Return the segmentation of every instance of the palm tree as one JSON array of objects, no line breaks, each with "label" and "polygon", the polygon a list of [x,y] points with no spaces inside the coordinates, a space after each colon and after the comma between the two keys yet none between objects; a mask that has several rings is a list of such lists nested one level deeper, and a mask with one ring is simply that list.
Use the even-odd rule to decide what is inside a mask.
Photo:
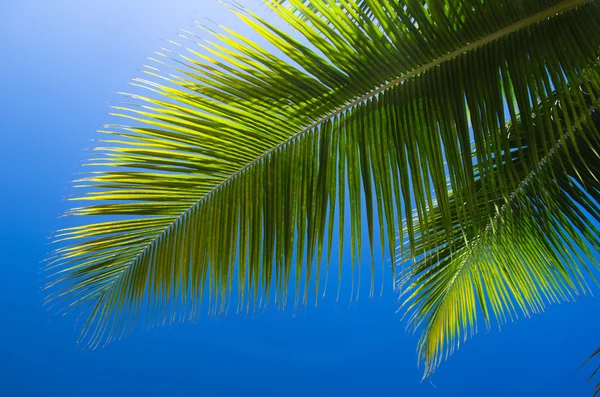
[{"label": "palm tree", "polygon": [[[249,310],[274,298],[279,306],[286,306],[291,283],[295,305],[305,304],[312,290],[318,299],[325,264],[334,250],[351,251],[351,268],[338,263],[338,291],[342,272],[357,274],[365,224],[371,254],[376,248],[375,227],[381,236],[381,248],[392,261],[392,285],[401,291],[409,323],[423,332],[418,349],[427,375],[475,329],[479,318],[486,324],[541,311],[546,304],[587,291],[598,267],[600,204],[600,114],[600,2],[587,0],[265,0],[265,4],[290,27],[291,33],[242,8],[232,6],[233,11],[269,43],[271,51],[226,28],[207,43],[185,31],[179,54],[163,51],[134,83],[150,94],[128,95],[135,104],[114,107],[114,114],[127,124],[107,125],[105,144],[87,164],[97,170],[76,182],[87,190],[78,199],[87,203],[68,212],[75,216],[101,216],[100,220],[59,231],[57,241],[68,241],[52,255],[49,301],[65,310],[88,307],[81,338],[93,346],[128,333],[139,323],[159,323],[196,317],[204,297],[211,312],[222,312],[234,298],[239,310]],[[350,222],[350,247],[344,250],[344,224]],[[373,280],[368,294],[376,293]]]}]

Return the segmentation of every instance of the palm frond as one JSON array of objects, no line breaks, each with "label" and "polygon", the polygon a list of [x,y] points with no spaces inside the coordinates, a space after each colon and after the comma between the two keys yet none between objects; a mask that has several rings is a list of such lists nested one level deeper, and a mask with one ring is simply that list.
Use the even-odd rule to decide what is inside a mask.
[{"label": "palm frond", "polygon": [[[596,258],[600,248],[600,232],[596,225],[600,221],[599,144],[597,136],[600,125],[599,103],[593,104],[589,98],[578,106],[589,110],[592,117],[549,146],[539,138],[545,135],[561,136],[558,129],[566,125],[563,111],[565,107],[555,96],[551,106],[540,106],[532,118],[524,118],[507,128],[511,158],[488,174],[476,167],[477,217],[466,217],[459,211],[453,212],[451,228],[446,230],[441,207],[435,206],[429,210],[431,222],[428,229],[420,229],[417,219],[412,221],[418,234],[415,242],[419,255],[401,278],[400,285],[405,287],[403,304],[409,314],[409,321],[415,329],[422,327],[423,331],[419,343],[419,355],[425,362],[425,376],[430,375],[435,368],[477,329],[478,318],[482,318],[488,330],[493,316],[500,324],[518,317],[520,311],[525,316],[543,311],[546,303],[573,299],[575,295],[588,290],[588,280],[596,282],[593,269],[599,269],[600,263]],[[525,120],[529,120],[539,131],[537,142],[519,141],[516,131]],[[493,180],[506,180],[511,173],[521,181],[509,196]],[[451,189],[447,194],[451,201],[457,201]]]},{"label": "palm frond", "polygon": [[[129,123],[106,127],[106,145],[96,149],[101,155],[88,163],[98,170],[76,182],[90,191],[77,199],[87,204],[69,211],[74,216],[103,216],[102,221],[60,231],[58,240],[72,243],[58,249],[52,258],[51,302],[62,303],[65,310],[90,306],[82,337],[94,344],[125,334],[142,320],[152,324],[197,317],[203,296],[208,296],[210,312],[225,311],[234,287],[240,309],[250,310],[261,300],[267,303],[273,294],[279,305],[286,305],[289,284],[294,284],[296,305],[306,303],[311,283],[319,288],[321,256],[332,251],[332,235],[349,220],[353,279],[362,244],[363,207],[369,244],[374,250],[374,229],[377,222],[389,256],[394,260],[395,228],[416,209],[417,229],[410,221],[406,234],[413,255],[418,255],[417,231],[429,230],[429,210],[437,198],[442,224],[451,238],[454,207],[475,218],[480,212],[476,193],[481,179],[474,173],[470,140],[474,137],[477,171],[506,198],[521,182],[512,166],[505,180],[495,176],[494,170],[510,159],[512,147],[520,154],[528,141],[545,145],[565,138],[566,132],[589,122],[590,115],[574,105],[585,100],[581,91],[568,90],[569,84],[585,76],[587,95],[595,101],[600,93],[600,76],[594,66],[600,54],[600,4],[588,0],[443,1],[401,0],[291,1],[266,0],[266,4],[295,31],[296,38],[246,10],[233,9],[237,15],[284,55],[279,58],[231,30],[214,34],[215,42],[205,44],[188,32],[179,55],[163,51],[134,85],[150,90],[151,95],[130,95],[138,105],[115,106],[114,114]],[[563,126],[551,135],[543,135],[525,118],[519,126],[513,147],[505,131],[505,101],[510,117],[533,113],[538,102],[546,103],[552,90],[563,105]],[[454,199],[445,195],[448,176]],[[568,161],[575,163],[579,157],[575,151]],[[533,165],[541,160],[532,151]]]},{"label": "palm frond", "polygon": [[[600,348],[599,348],[594,351],[594,352],[588,359],[584,364],[582,367],[587,365],[599,355],[600,355]],[[600,366],[598,366],[591,375],[588,380],[589,381],[590,381],[596,377],[600,371]],[[599,396],[600,392],[600,382],[595,385],[595,387],[593,397]]]}]

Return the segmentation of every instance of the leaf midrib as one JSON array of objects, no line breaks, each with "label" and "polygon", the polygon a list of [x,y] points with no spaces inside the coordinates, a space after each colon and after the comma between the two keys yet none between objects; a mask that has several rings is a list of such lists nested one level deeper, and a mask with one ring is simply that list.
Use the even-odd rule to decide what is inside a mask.
[{"label": "leaf midrib", "polygon": [[[463,54],[483,46],[507,35],[529,27],[537,23],[595,0],[566,0],[558,4],[506,27],[475,41],[430,62],[396,79],[390,81],[328,114],[318,120],[264,153],[254,160],[246,164],[212,189],[182,213],[147,245],[139,253],[131,262],[129,266],[125,266],[121,275],[131,267],[135,265],[141,256],[158,240],[190,213],[194,209],[209,199],[222,188],[233,181],[240,175],[264,160],[270,155],[278,151],[290,143],[302,137],[327,121],[391,88],[398,85]],[[115,284],[111,283],[107,288]],[[114,281],[121,277],[117,276]]]}]

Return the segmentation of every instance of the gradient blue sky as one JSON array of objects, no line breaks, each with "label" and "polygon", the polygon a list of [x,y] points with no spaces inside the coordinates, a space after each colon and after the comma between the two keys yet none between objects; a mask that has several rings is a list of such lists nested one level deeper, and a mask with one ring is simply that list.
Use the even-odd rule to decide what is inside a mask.
[{"label": "gradient blue sky", "polygon": [[[74,316],[56,317],[41,306],[43,277],[40,262],[49,250],[48,237],[51,231],[66,225],[58,216],[68,208],[63,198],[74,192],[68,188],[99,126],[113,120],[107,115],[108,105],[119,98],[112,92],[126,90],[128,81],[146,61],[144,57],[164,44],[159,38],[176,38],[177,28],[191,26],[191,19],[209,19],[246,32],[232,14],[215,0],[1,0],[0,5],[0,34],[3,49],[0,67],[1,106],[0,173],[0,267],[3,279],[0,295],[0,396],[120,396],[124,395],[279,396],[286,395],[345,396],[591,396],[592,386],[585,382],[588,371],[578,371],[579,366],[600,342],[600,299],[581,297],[576,304],[563,304],[550,307],[545,314],[507,325],[502,331],[481,332],[445,363],[430,380],[420,383],[421,371],[416,365],[416,337],[408,333],[397,312],[396,298],[389,289],[382,298],[362,299],[357,303],[334,303],[334,296],[293,316],[292,312],[280,313],[274,308],[253,316],[231,315],[142,332],[93,352],[74,345],[79,330],[74,328]],[[259,0],[248,0],[243,3],[255,6]]]}]

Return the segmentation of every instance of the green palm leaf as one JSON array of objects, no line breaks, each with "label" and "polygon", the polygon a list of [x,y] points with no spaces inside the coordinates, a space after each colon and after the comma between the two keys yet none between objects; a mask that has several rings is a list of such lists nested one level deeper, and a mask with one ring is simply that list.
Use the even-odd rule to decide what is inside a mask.
[{"label": "green palm leaf", "polygon": [[[332,233],[349,220],[353,276],[361,248],[363,216],[372,253],[375,227],[379,228],[389,255],[394,259],[396,227],[416,210],[416,223],[409,221],[406,236],[412,256],[420,256],[419,237],[432,226],[429,208],[440,207],[440,225],[450,240],[456,213],[479,224],[481,201],[477,195],[482,174],[500,197],[509,197],[521,183],[517,169],[511,165],[513,149],[522,159],[527,143],[547,148],[581,126],[593,125],[587,110],[574,105],[585,102],[583,91],[568,89],[571,83],[584,77],[586,95],[595,102],[600,92],[600,75],[594,67],[600,53],[600,5],[594,1],[525,0],[506,2],[471,0],[305,1],[289,0],[289,7],[274,0],[265,1],[295,32],[293,37],[248,11],[235,9],[237,15],[283,54],[279,58],[231,30],[216,34],[214,43],[202,44],[189,33],[179,55],[163,51],[135,84],[151,91],[151,95],[130,95],[137,105],[114,107],[123,124],[106,127],[106,145],[95,149],[101,154],[87,164],[98,169],[76,183],[89,191],[77,199],[86,203],[68,213],[77,216],[102,216],[102,221],[60,231],[58,240],[72,243],[58,249],[52,259],[51,300],[66,308],[90,307],[82,336],[93,344],[125,334],[141,321],[160,323],[197,316],[203,296],[208,298],[210,312],[224,311],[235,287],[239,309],[247,310],[274,297],[284,307],[290,283],[295,287],[295,304],[306,303],[311,284],[318,288],[322,254],[332,251]],[[552,91],[563,106],[560,127],[541,135],[533,122],[523,118],[512,141],[505,132],[505,119],[534,113],[537,103],[550,105]],[[565,161],[571,168],[585,159],[575,150]],[[532,164],[540,164],[540,154],[531,150]],[[494,172],[505,163],[509,172],[501,175]],[[475,139],[474,170],[470,139]],[[594,130],[590,134],[590,143],[598,140]],[[448,177],[453,196],[446,195]],[[485,201],[488,215],[493,202]]]},{"label": "green palm leaf", "polygon": [[[600,348],[599,348],[594,351],[594,352],[584,364],[584,366],[591,362],[594,359],[599,355],[600,355]],[[590,381],[595,378],[598,374],[600,370],[600,366],[598,366],[591,375],[588,380]],[[599,395],[600,393],[600,383],[596,383],[593,396],[595,397]]]},{"label": "green palm leaf", "polygon": [[[511,163],[502,163],[488,175],[475,166],[476,179],[477,217],[465,219],[460,212],[453,213],[451,229],[444,229],[442,209],[436,205],[430,211],[428,229],[420,229],[417,219],[413,221],[417,236],[415,243],[420,254],[406,270],[399,284],[406,287],[404,305],[409,313],[409,321],[416,328],[423,327],[419,348],[420,357],[426,362],[425,376],[429,375],[460,343],[476,331],[478,318],[482,317],[488,329],[494,316],[500,325],[519,316],[519,311],[526,316],[542,311],[546,303],[573,299],[574,295],[588,290],[588,280],[594,280],[588,264],[596,270],[600,265],[596,258],[600,248],[600,232],[595,224],[600,221],[599,146],[596,138],[600,123],[597,107],[588,98],[584,106],[592,116],[563,138],[548,147],[542,141],[517,143],[518,130],[524,121],[511,125],[507,129],[512,156]],[[531,119],[533,127],[540,129],[537,138],[546,135],[559,136],[559,125],[566,125],[562,103],[555,98],[551,106],[540,106]],[[512,174],[522,181],[508,197],[501,188],[490,180],[505,180]],[[453,203],[457,199],[450,190],[447,195]]]}]

